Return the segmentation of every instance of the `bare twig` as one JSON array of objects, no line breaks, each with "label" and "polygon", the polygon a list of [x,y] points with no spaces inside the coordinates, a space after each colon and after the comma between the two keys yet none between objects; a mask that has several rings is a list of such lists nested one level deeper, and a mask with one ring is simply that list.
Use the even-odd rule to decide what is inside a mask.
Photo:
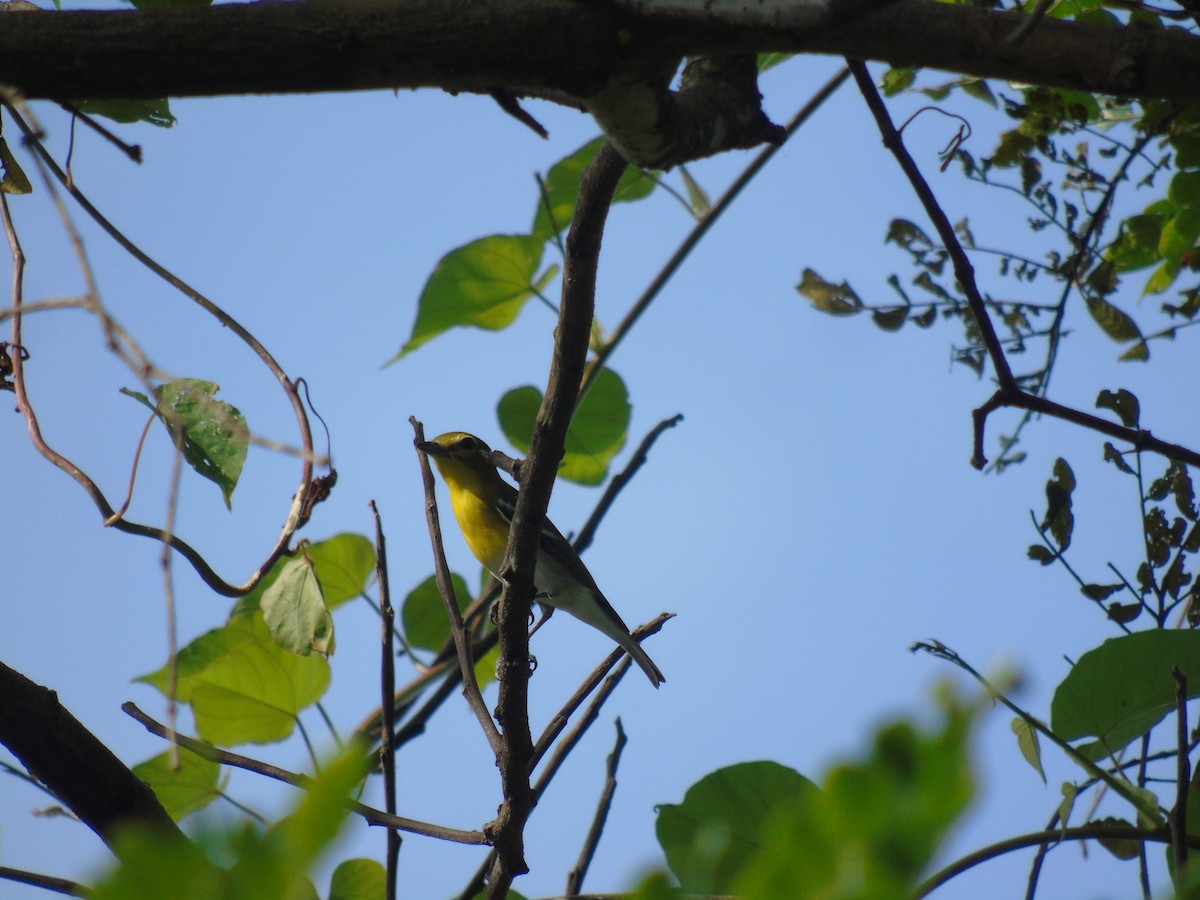
[{"label": "bare twig", "polygon": [[1177,733],[1176,738],[1176,801],[1170,815],[1170,828],[1172,835],[1172,848],[1174,864],[1174,876],[1176,884],[1187,884],[1188,847],[1187,840],[1187,807],[1191,776],[1190,770],[1187,709],[1188,691],[1188,679],[1176,665],[1172,671],[1175,687]]},{"label": "bare twig", "polygon": [[660,435],[669,428],[673,428],[684,419],[681,413],[670,418],[660,421],[643,439],[623,470],[611,479],[598,503],[573,542],[576,552],[581,553],[591,544],[596,530],[609,509],[620,493],[647,460],[649,451]]},{"label": "bare twig", "polygon": [[[427,456],[418,449],[417,453],[425,494],[426,517],[434,555],[436,581],[445,605],[459,662],[460,675],[463,681],[465,697],[476,716],[494,753],[499,756],[502,751],[503,740],[482,697],[475,673],[472,643],[467,633],[454,590],[449,568],[445,558],[433,477]],[[410,416],[410,423],[414,429],[414,446],[423,443],[425,439],[422,423]]]},{"label": "bare twig", "polygon": [[[618,647],[606,657],[581,684],[558,712],[551,718],[535,746],[532,767],[536,767],[545,755],[553,742],[565,728],[571,717],[596,688],[602,680],[627,654]],[[635,629],[631,634],[639,641],[659,632],[665,623],[674,617],[674,613],[661,613],[648,623]]]},{"label": "bare twig", "polygon": [[[125,702],[121,709],[152,733],[169,740],[207,760],[253,772],[302,789],[309,789],[313,780],[307,776],[289,771],[255,759],[228,751],[178,733],[169,736],[167,728],[142,711],[133,702]],[[346,807],[369,823],[458,843],[480,845],[489,843],[482,832],[456,829],[389,814],[357,802],[348,801]]]},{"label": "bare twig", "polygon": [[851,71],[876,121],[886,147],[893,153],[934,225],[953,263],[955,276],[965,296],[994,369],[999,387],[994,396],[974,412],[974,452],[970,463],[981,470],[987,463],[983,450],[983,433],[987,415],[1001,407],[1017,407],[1063,419],[1130,443],[1138,450],[1151,450],[1172,459],[1200,466],[1200,453],[1156,439],[1147,431],[1126,428],[1098,417],[1025,392],[1015,379],[975,281],[973,268],[950,222],[896,130],[864,63],[860,61],[849,61]]},{"label": "bare twig", "polygon": [[89,895],[86,887],[70,880],[8,867],[0,866],[0,879],[31,885],[46,890],[66,895],[84,897]]},{"label": "bare twig", "polygon": [[[1080,827],[1059,829],[1037,832],[1016,836],[991,844],[963,857],[936,873],[916,888],[913,895],[916,900],[926,897],[953,878],[981,863],[989,861],[1007,853],[1045,843],[1102,839],[1118,841],[1123,840],[1142,842],[1169,843],[1172,839],[1168,828],[1148,829],[1132,826],[1122,826],[1098,823]],[[1200,836],[1188,835],[1186,840],[1189,847],[1200,850]]]},{"label": "bare twig", "polygon": [[[171,273],[147,255],[104,217],[71,182],[40,141],[40,132],[28,123],[12,102],[15,98],[8,93],[2,101],[38,157],[60,183],[103,230],[136,259],[191,299],[250,346],[277,379],[288,397],[295,414],[303,444],[301,484],[294,497],[288,517],[277,543],[261,566],[244,585],[236,586],[223,580],[194,548],[166,530],[117,519],[111,526],[121,531],[151,538],[166,543],[186,558],[205,582],[216,592],[225,596],[239,596],[248,592],[287,550],[310,489],[314,459],[311,434],[306,412],[294,385],[268,351],[252,334],[205,296]],[[50,447],[43,437],[25,391],[19,366],[14,366],[14,381],[21,381],[17,402],[26,418],[33,445],[45,458],[63,470],[82,486],[107,521],[115,511],[95,482],[79,467]],[[14,315],[13,332],[20,335],[20,316]],[[19,297],[14,294],[14,308],[19,307]]]},{"label": "bare twig", "polygon": [[605,782],[598,800],[596,812],[577,863],[568,875],[565,892],[567,896],[574,896],[579,894],[582,884],[599,843],[617,785],[616,776],[621,755],[627,741],[619,716],[615,721],[616,737],[613,749],[607,758]]},{"label": "bare twig", "polygon": [[[389,815],[395,815],[397,810],[395,761],[395,708],[391,700],[395,695],[394,650],[395,612],[391,602],[387,563],[386,542],[377,506],[373,500],[369,503],[375,522],[376,575],[379,586],[382,633],[381,646],[381,685],[383,720],[383,731],[380,752],[384,783],[385,809]],[[396,829],[389,829],[387,833],[386,900],[395,900],[401,835]]]},{"label": "bare twig", "polygon": [[846,81],[850,71],[844,68],[836,74],[804,105],[784,128],[784,141],[779,145],[767,146],[762,150],[698,222],[617,326],[588,366],[579,395],[585,395],[610,356],[687,258],[689,254],[741,192],[782,146],[823,104]]},{"label": "bare twig", "polygon": [[97,120],[70,102],[60,101],[59,105],[66,111],[89,127],[118,149],[132,161],[139,164],[143,162],[141,145],[135,144],[129,144],[122,140]]}]

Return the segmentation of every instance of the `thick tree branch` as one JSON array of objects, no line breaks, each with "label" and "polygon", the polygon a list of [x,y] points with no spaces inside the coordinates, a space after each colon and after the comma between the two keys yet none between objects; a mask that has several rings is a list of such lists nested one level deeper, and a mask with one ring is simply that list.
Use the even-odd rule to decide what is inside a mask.
[{"label": "thick tree branch", "polygon": [[110,846],[120,827],[135,824],[184,839],[181,832],[148,786],[136,777],[119,759],[61,705],[54,691],[38,685],[0,662],[0,743],[7,747],[35,777]]},{"label": "thick tree branch", "polygon": [[524,860],[523,834],[526,821],[537,799],[528,779],[534,751],[528,720],[528,617],[534,595],[533,579],[542,525],[582,378],[593,318],[596,275],[604,226],[616,187],[628,164],[607,141],[582,175],[578,200],[567,239],[561,304],[549,381],[535,427],[513,518],[502,576],[505,586],[497,618],[501,652],[498,673],[500,682],[497,717],[503,728],[504,747],[497,760],[501,772],[504,800],[496,820],[484,830],[495,844],[497,861],[490,878],[489,897],[504,897],[513,878],[528,871]]},{"label": "thick tree branch", "polygon": [[[828,18],[810,27],[779,27],[762,18],[742,22],[686,16],[678,12],[638,13],[608,3],[567,0],[410,0],[392,5],[370,0],[336,2],[259,3],[121,11],[25,12],[6,16],[0,34],[0,83],[15,85],[31,98],[92,99],[433,87],[489,93],[497,89],[582,103],[619,75],[658,73],[682,58],[775,51],[828,54],[1126,96],[1154,97],[1188,102],[1200,99],[1200,38],[1178,29],[1153,29],[1046,19],[1015,46],[1007,40],[1026,18],[1021,15],[919,0],[904,0],[850,21]],[[773,3],[782,10],[805,4]]]}]

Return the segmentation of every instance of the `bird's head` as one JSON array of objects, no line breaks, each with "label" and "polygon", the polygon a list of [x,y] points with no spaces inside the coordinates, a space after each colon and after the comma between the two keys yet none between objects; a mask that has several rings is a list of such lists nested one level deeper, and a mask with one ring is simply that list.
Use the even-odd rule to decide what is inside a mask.
[{"label": "bird's head", "polygon": [[446,432],[430,441],[418,442],[417,447],[432,458],[444,476],[450,477],[453,472],[461,476],[467,472],[474,473],[477,477],[498,478],[495,467],[489,458],[492,451],[488,445],[480,439],[466,432]]}]

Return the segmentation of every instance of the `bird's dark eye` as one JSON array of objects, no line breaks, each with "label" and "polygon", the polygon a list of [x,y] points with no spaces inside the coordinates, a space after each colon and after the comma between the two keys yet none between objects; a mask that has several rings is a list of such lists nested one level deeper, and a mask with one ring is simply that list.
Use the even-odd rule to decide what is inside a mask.
[{"label": "bird's dark eye", "polygon": [[472,438],[469,437],[459,440],[459,447],[463,450],[469,451],[477,449],[477,442]]}]

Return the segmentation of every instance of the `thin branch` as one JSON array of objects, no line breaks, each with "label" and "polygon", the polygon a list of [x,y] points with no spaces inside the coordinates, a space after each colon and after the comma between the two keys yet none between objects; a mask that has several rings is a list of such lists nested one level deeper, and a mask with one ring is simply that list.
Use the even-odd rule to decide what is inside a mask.
[{"label": "thin branch", "polygon": [[[10,92],[3,103],[37,155],[60,183],[103,230],[136,259],[192,300],[248,344],[277,379],[288,397],[296,417],[303,445],[301,486],[294,496],[288,517],[277,543],[261,566],[243,586],[235,586],[223,580],[194,548],[166,530],[117,519],[112,526],[118,530],[151,538],[166,543],[186,558],[205,582],[216,592],[225,596],[240,596],[248,592],[287,550],[311,485],[314,460],[311,433],[306,412],[295,387],[265,347],[247,330],[210,300],[164,268],[147,255],[106,219],[71,182],[40,141],[38,133],[15,108]],[[43,437],[25,391],[20,366],[14,365],[14,381],[20,382],[17,401],[26,419],[34,447],[48,460],[72,477],[89,495],[105,520],[112,518],[114,510],[95,482],[79,467],[50,447]],[[20,336],[20,316],[14,314],[13,333]],[[19,293],[14,295],[14,309],[20,305]]]},{"label": "thin branch", "polygon": [[500,638],[498,719],[504,730],[503,747],[498,757],[504,799],[496,820],[485,829],[497,847],[497,860],[489,880],[489,898],[504,898],[514,877],[527,871],[524,855],[524,826],[536,800],[528,781],[533,748],[528,719],[528,616],[534,596],[534,575],[541,529],[582,378],[592,325],[597,266],[605,221],[619,180],[628,165],[609,141],[605,143],[582,174],[578,199],[567,240],[559,320],[548,383],[534,429],[523,483],[518,495],[501,575],[505,585],[496,620]]},{"label": "thin branch", "polygon": [[578,860],[568,876],[565,892],[567,896],[575,896],[579,894],[582,884],[599,843],[608,815],[617,784],[616,775],[622,753],[627,741],[619,716],[615,721],[616,737],[613,749],[607,758],[605,782],[598,800],[596,811],[586,839]]},{"label": "thin branch", "polygon": [[829,98],[848,78],[850,70],[843,68],[821,87],[784,127],[783,141],[778,145],[766,146],[732,183],[692,229],[618,325],[613,330],[608,339],[588,366],[579,395],[585,395],[612,354],[700,241],[742,191],[783,145]]},{"label": "thin branch", "polygon": [[0,879],[26,884],[46,890],[66,895],[83,897],[88,896],[88,890],[85,886],[66,879],[3,866],[0,866]]},{"label": "thin branch", "polygon": [[[395,759],[395,708],[391,700],[395,695],[394,648],[393,639],[395,632],[395,611],[392,605],[388,575],[386,543],[379,511],[372,499],[369,504],[375,521],[376,574],[379,587],[382,632],[381,645],[381,685],[383,720],[383,730],[380,753],[384,781],[385,809],[389,815],[395,815],[397,810]],[[402,838],[396,829],[388,829],[386,853],[386,900],[396,900],[398,859]]]},{"label": "thin branch", "polygon": [[904,144],[890,117],[864,62],[856,60],[847,60],[850,70],[877,124],[885,146],[893,155],[908,179],[940,237],[952,261],[955,275],[966,298],[996,372],[997,380],[1002,388],[1015,389],[1016,383],[987,311],[986,304],[975,283],[974,270],[949,220]]},{"label": "thin branch", "polygon": [[678,414],[658,423],[643,439],[623,470],[611,479],[595,508],[573,542],[574,549],[580,554],[590,546],[599,525],[620,493],[648,459],[649,451],[660,436],[668,429],[673,428],[683,420],[683,414]]},{"label": "thin branch", "polygon": [[1188,678],[1176,665],[1171,672],[1175,681],[1176,717],[1177,728],[1176,739],[1176,801],[1170,815],[1175,883],[1180,884],[1187,883],[1188,846],[1187,841],[1187,809],[1191,778],[1189,756],[1187,705],[1188,695]]},{"label": "thin branch", "polygon": [[[503,740],[482,697],[475,673],[472,643],[467,633],[454,590],[449,568],[445,558],[433,476],[427,456],[418,449],[417,453],[425,494],[426,518],[434,555],[436,581],[446,609],[459,662],[459,668],[464,687],[463,693],[481,726],[494,753],[499,756],[502,750]],[[422,423],[410,416],[409,420],[414,430],[414,446],[423,443],[425,439]]]},{"label": "thin branch", "polygon": [[[535,746],[532,767],[536,768],[553,743],[565,728],[571,717],[596,688],[604,677],[628,654],[618,647],[606,657],[581,684],[556,714],[550,719]],[[635,629],[631,634],[639,641],[659,632],[666,622],[675,617],[675,613],[661,613],[648,623]]]},{"label": "thin branch", "polygon": [[[1151,830],[1137,827],[1095,823],[1085,826],[1028,833],[997,842],[965,856],[936,873],[915,889],[914,900],[926,897],[953,878],[978,865],[1014,851],[1041,844],[1100,839],[1107,840],[1170,843],[1171,837],[1169,830],[1165,828]],[[1200,849],[1200,836],[1188,835],[1187,845],[1194,849]]]},{"label": "thin branch", "polygon": [[[306,775],[295,773],[249,757],[227,751],[179,733],[169,737],[167,728],[142,711],[133,702],[125,702],[121,707],[123,711],[153,734],[169,740],[209,761],[250,771],[302,789],[310,789],[313,780]],[[488,841],[482,832],[456,829],[389,814],[357,802],[347,801],[346,807],[369,823],[458,843],[477,845],[486,845]]]},{"label": "thin branch", "polygon": [[1098,417],[1025,392],[1014,377],[974,278],[974,270],[948,218],[900,138],[864,64],[859,61],[850,61],[851,71],[877,123],[885,145],[894,155],[934,225],[953,263],[955,276],[965,296],[996,374],[999,390],[974,413],[974,451],[971,463],[980,470],[988,463],[983,450],[984,428],[988,414],[1001,407],[1016,407],[1062,419],[1130,443],[1138,450],[1150,449],[1171,459],[1200,466],[1200,453],[1156,439],[1147,431],[1126,428]]}]

